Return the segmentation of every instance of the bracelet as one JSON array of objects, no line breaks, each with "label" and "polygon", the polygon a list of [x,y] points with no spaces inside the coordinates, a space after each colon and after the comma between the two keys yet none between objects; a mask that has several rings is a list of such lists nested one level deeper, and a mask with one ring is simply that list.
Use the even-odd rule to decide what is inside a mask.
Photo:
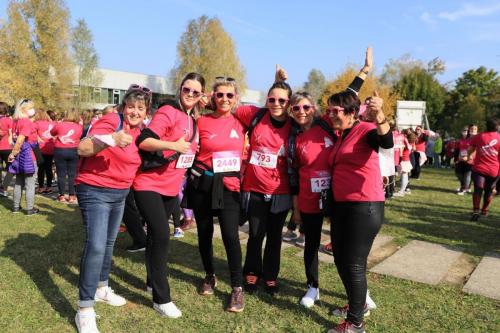
[{"label": "bracelet", "polygon": [[385,119],[381,122],[376,122],[377,125],[382,125],[386,123],[387,123],[387,118],[383,118]]}]

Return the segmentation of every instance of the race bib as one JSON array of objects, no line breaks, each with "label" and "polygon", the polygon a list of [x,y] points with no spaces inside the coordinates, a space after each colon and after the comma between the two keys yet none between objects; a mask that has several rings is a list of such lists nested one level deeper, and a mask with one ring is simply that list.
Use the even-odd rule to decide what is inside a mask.
[{"label": "race bib", "polygon": [[214,173],[240,171],[240,154],[236,151],[224,151],[220,152],[214,152],[212,155],[212,164]]},{"label": "race bib", "polygon": [[311,182],[311,192],[316,193],[320,193],[324,190],[328,190],[330,188],[331,180],[331,174],[327,171],[316,171],[312,173]]},{"label": "race bib", "polygon": [[460,157],[466,157],[468,154],[467,150],[465,149],[461,149],[459,153]]},{"label": "race bib", "polygon": [[195,155],[196,154],[191,153],[187,153],[185,154],[181,154],[178,159],[176,164],[176,168],[180,169],[178,168],[186,169],[191,167],[194,161]]},{"label": "race bib", "polygon": [[273,153],[267,148],[263,147],[259,147],[252,150],[252,156],[251,154],[250,164],[251,164],[262,167],[269,168],[276,168],[277,165],[278,155],[279,154]]}]

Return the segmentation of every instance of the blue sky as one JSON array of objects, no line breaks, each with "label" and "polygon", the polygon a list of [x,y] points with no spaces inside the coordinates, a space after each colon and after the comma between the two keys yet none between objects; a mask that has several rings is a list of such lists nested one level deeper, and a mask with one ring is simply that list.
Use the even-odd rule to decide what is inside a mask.
[{"label": "blue sky", "polygon": [[[332,77],[349,63],[362,64],[366,45],[373,45],[376,70],[380,72],[389,58],[397,58],[406,53],[426,62],[436,56],[446,61],[447,71],[438,78],[443,83],[453,81],[465,71],[483,65],[489,68],[500,69],[500,1],[485,0],[473,1],[436,0],[416,1],[336,1],[332,0],[306,1],[211,1],[207,0],[81,1],[71,0],[66,2],[70,10],[72,25],[80,18],[84,18],[94,34],[95,47],[100,57],[100,67],[165,76],[176,61],[176,45],[189,20],[204,15],[217,16],[236,43],[239,57],[247,72],[247,82],[250,89],[266,90],[273,78],[275,65],[279,63],[288,70],[291,86],[299,86],[306,80],[308,72],[313,68],[318,68],[328,77]],[[0,18],[5,19],[7,0],[0,0]]]}]

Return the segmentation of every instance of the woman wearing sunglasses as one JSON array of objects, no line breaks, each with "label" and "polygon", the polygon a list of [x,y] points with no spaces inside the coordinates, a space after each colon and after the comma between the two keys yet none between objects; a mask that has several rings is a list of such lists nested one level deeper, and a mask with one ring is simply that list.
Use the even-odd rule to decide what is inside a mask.
[{"label": "woman wearing sunglasses", "polygon": [[384,194],[379,163],[378,152],[379,147],[386,149],[393,147],[393,139],[388,122],[382,110],[382,99],[376,95],[371,98],[364,116],[367,122],[360,122],[357,118],[360,107],[360,101],[357,95],[349,90],[331,95],[328,101],[328,110],[334,129],[339,131],[339,137],[332,150],[330,157],[333,199],[332,215],[333,219],[331,233],[335,263],[349,300],[348,305],[333,313],[346,317],[345,321],[333,329],[329,330],[330,333],[348,332],[364,332],[364,323],[363,319],[366,305],[367,286],[366,275],[367,258],[375,238],[382,224],[384,215]]},{"label": "woman wearing sunglasses", "polygon": [[[159,154],[165,162],[174,155],[171,161],[151,169],[139,171],[134,181],[133,186],[137,206],[148,227],[146,251],[147,285],[152,289],[154,309],[164,316],[172,318],[177,318],[181,316],[181,312],[172,301],[167,276],[167,266],[169,235],[170,234],[168,220],[174,210],[179,205],[178,196],[187,168],[191,167],[197,147],[194,119],[198,114],[205,85],[205,80],[200,74],[190,73],[182,80],[179,90],[177,100],[158,109],[148,126],[141,134],[137,141],[139,148],[144,151]],[[145,161],[143,156],[143,167]]]},{"label": "woman wearing sunglasses", "polygon": [[199,249],[206,275],[199,291],[200,295],[212,295],[217,284],[213,262],[213,250],[212,243],[214,228],[213,217],[217,215],[226,252],[231,279],[232,290],[227,310],[231,312],[240,312],[244,310],[242,265],[241,261],[241,250],[238,230],[240,209],[240,170],[246,129],[232,113],[238,102],[238,88],[233,78],[217,77],[213,87],[210,105],[216,110],[208,115],[200,117],[197,122],[200,140],[198,153],[188,181],[187,194],[189,206],[193,207],[197,225]]},{"label": "woman wearing sunglasses", "polygon": [[116,294],[108,285],[108,279],[111,267],[113,248],[122,218],[127,195],[141,161],[135,141],[139,135],[143,120],[150,108],[151,96],[147,89],[133,84],[125,94],[120,110],[120,114],[112,113],[105,116],[92,125],[86,137],[79,142],[78,153],[81,157],[78,168],[78,175],[76,179],[76,192],[83,220],[86,238],[80,266],[78,311],[75,318],[77,328],[80,333],[87,332],[98,332],[96,325],[94,307],[95,301],[104,302],[113,306],[122,306],[127,302],[124,298]]}]

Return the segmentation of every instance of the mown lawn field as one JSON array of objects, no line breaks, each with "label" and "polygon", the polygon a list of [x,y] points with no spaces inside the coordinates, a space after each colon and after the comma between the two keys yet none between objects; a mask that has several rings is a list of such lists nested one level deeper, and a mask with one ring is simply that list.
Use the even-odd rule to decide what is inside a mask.
[{"label": "mown lawn field", "polygon": [[[298,303],[305,290],[305,275],[301,258],[296,255],[301,249],[294,247],[283,250],[280,277],[280,293],[273,298],[262,291],[246,297],[246,307],[244,313],[236,314],[224,312],[230,289],[224,249],[221,240],[215,240],[216,268],[220,283],[214,296],[200,297],[196,291],[203,275],[195,234],[189,233],[181,240],[171,240],[170,253],[170,280],[173,300],[183,312],[183,317],[175,320],[160,317],[152,308],[151,296],[145,291],[145,272],[143,253],[129,254],[124,249],[131,243],[127,234],[120,234],[117,240],[110,285],[120,294],[127,298],[129,304],[118,309],[97,303],[98,326],[102,332],[324,332],[340,321],[329,314],[332,309],[347,302],[334,265],[320,263],[321,303],[309,310],[301,307]],[[0,198],[0,332],[75,332],[74,317],[78,295],[77,286],[80,254],[82,250],[83,230],[78,209],[37,196],[37,204],[42,213],[33,217],[10,213],[11,199]],[[468,221],[471,209],[471,195],[458,196],[454,193],[457,183],[451,170],[424,169],[422,179],[411,183],[412,195],[388,201],[386,208],[386,222],[381,233],[393,236],[395,245],[402,246],[415,239],[451,246],[464,251],[470,264],[476,265],[486,252],[500,251],[500,197],[493,202],[490,215],[477,223]],[[368,273],[369,289],[378,307],[367,320],[367,332],[500,332],[500,302],[479,296],[465,294],[461,291],[463,284],[442,283],[434,286]]]}]

